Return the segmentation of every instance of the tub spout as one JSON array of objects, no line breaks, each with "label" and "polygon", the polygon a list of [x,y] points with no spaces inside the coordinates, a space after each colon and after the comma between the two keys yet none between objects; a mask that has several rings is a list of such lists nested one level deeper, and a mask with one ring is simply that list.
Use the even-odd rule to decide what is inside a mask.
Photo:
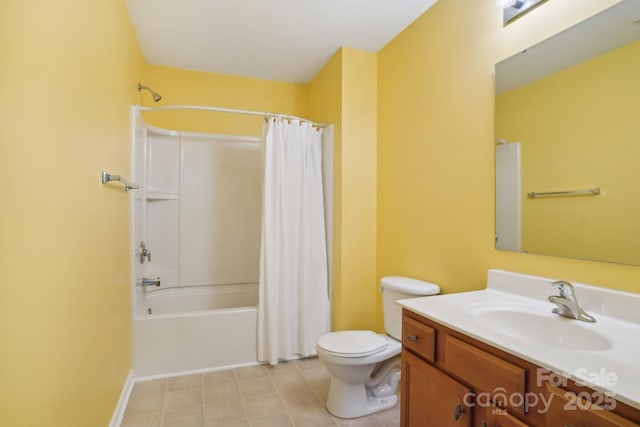
[{"label": "tub spout", "polygon": [[153,278],[148,278],[144,277],[139,280],[137,284],[142,287],[153,286],[159,287],[161,284],[160,278],[159,277]]}]

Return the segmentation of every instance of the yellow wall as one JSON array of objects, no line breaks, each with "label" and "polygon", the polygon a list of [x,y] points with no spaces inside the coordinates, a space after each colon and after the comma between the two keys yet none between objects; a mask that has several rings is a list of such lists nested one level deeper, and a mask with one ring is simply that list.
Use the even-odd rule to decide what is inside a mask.
[{"label": "yellow wall", "polygon": [[[148,92],[142,91],[142,103],[146,106],[179,105],[198,105],[279,113],[305,117],[306,113],[306,86],[302,84],[281,82],[179,69],[152,65],[147,65],[144,72],[143,83],[162,95],[162,100],[157,103],[153,102]],[[148,112],[144,114],[145,121],[150,124],[170,129],[243,135],[261,135],[263,117],[224,113],[173,110],[161,112]]]},{"label": "yellow wall", "polygon": [[342,302],[341,310],[336,313],[335,329],[381,329],[381,319],[375,314],[380,313],[379,286],[376,280],[376,218],[377,132],[376,128],[377,116],[377,54],[358,50],[342,48],[342,113],[341,182],[342,200],[341,204],[342,288],[337,296]]},{"label": "yellow wall", "polygon": [[546,3],[503,29],[498,2],[470,2],[466,0],[441,0],[382,50],[378,55],[378,275],[404,274],[441,283],[444,292],[483,288],[488,268],[497,268],[590,283],[622,289],[640,291],[640,267],[495,251],[494,246],[494,143],[493,64],[578,22],[617,2],[613,0],[572,0]]},{"label": "yellow wall", "polygon": [[333,323],[333,329],[380,329],[380,305],[375,273],[376,245],[376,151],[377,59],[376,54],[342,47],[308,85],[308,112],[310,119],[334,124],[334,208]]},{"label": "yellow wall", "polygon": [[493,166],[491,82],[491,61],[479,47],[478,34],[486,39],[485,33],[497,22],[495,2],[472,2],[456,0],[441,0],[379,53],[378,72],[378,275],[405,275],[438,283],[447,292],[478,288],[483,283],[492,246],[493,212]]},{"label": "yellow wall", "polygon": [[142,57],[123,1],[101,0],[92,1],[62,0],[54,2],[7,0],[0,7],[0,179],[3,184],[0,221],[0,426],[107,426],[130,368],[130,321],[128,195],[118,186],[103,186],[98,179],[101,169],[126,175],[129,170],[129,106],[139,98],[134,85],[142,72]]},{"label": "yellow wall", "polygon": [[327,123],[333,125],[333,145],[334,149],[333,164],[333,182],[334,186],[333,209],[333,225],[332,288],[332,326],[334,330],[341,322],[341,315],[343,308],[342,300],[338,296],[342,287],[342,234],[340,217],[341,217],[342,196],[341,183],[341,167],[342,157],[341,153],[342,141],[342,50],[339,50],[323,67],[308,84],[308,102],[307,106],[308,118],[315,121]]},{"label": "yellow wall", "polygon": [[[523,199],[522,204],[522,247],[524,251],[589,259],[608,260],[640,265],[640,224],[637,220],[637,213],[640,209],[640,168],[636,165],[640,154],[640,146],[632,136],[640,134],[640,124],[635,113],[640,105],[640,87],[636,84],[640,61],[640,42],[636,42],[606,54],[498,96],[496,100],[496,136],[513,141],[521,141]],[[527,198],[525,194],[530,191],[551,191],[597,187],[603,188],[599,197],[565,197],[538,199]]]}]

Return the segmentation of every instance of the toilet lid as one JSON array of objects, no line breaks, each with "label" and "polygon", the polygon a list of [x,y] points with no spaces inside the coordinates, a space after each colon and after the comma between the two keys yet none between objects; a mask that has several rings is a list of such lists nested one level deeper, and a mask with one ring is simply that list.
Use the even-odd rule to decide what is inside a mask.
[{"label": "toilet lid", "polygon": [[330,354],[342,357],[365,357],[383,350],[387,346],[387,341],[381,336],[372,331],[361,330],[357,331],[340,331],[327,334],[321,337],[318,342],[318,346]]}]

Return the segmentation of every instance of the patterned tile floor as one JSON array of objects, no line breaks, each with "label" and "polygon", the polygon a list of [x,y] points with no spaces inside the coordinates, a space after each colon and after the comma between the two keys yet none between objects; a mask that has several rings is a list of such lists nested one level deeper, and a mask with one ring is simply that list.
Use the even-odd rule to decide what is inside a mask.
[{"label": "patterned tile floor", "polygon": [[398,427],[400,418],[399,405],[392,409],[365,417],[349,420],[337,418],[328,413],[324,406],[329,384],[328,372],[317,358],[313,358],[278,364],[274,367],[263,365],[139,382],[134,385],[121,427],[209,427],[213,426],[312,427]]}]

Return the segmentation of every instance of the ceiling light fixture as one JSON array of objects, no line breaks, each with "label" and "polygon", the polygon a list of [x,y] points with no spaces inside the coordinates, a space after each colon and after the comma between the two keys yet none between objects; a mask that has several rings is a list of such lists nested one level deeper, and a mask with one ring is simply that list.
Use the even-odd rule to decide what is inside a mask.
[{"label": "ceiling light fixture", "polygon": [[505,26],[541,4],[547,0],[503,0],[503,24]]}]

